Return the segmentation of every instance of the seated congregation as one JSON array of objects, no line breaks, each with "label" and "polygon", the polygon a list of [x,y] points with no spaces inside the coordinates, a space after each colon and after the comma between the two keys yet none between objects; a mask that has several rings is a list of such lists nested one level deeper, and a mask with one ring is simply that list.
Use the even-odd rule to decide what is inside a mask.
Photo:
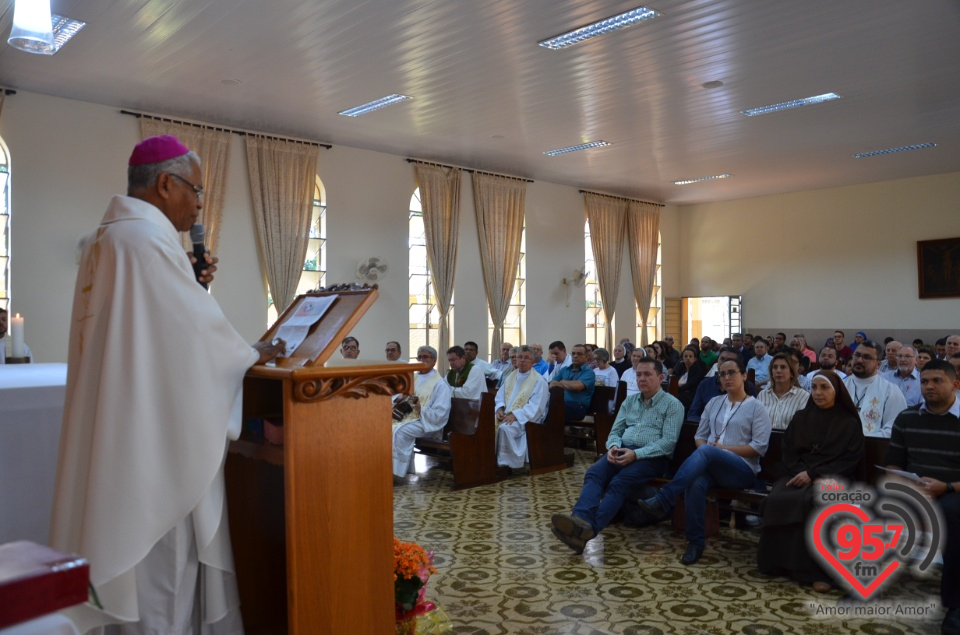
[{"label": "seated congregation", "polygon": [[[679,355],[666,340],[643,350],[626,342],[615,348],[613,362],[605,349],[577,344],[568,354],[562,342],[552,342],[545,360],[540,346],[502,346],[500,359],[491,364],[477,360],[475,343],[447,350],[448,374],[442,379],[435,370],[437,351],[421,346],[416,358],[430,367],[416,375],[415,397],[408,412],[398,413],[394,428],[394,482],[404,483],[418,448],[452,446],[456,436],[478,436],[472,449],[450,452],[452,460],[468,462],[486,452],[488,478],[482,484],[494,482],[529,464],[531,474],[539,473],[534,457],[549,436],[530,433],[551,429],[556,444],[575,426],[588,427],[599,457],[586,473],[582,490],[570,513],[553,514],[551,531],[577,553],[632,506],[641,526],[670,518],[683,530],[689,544],[679,558],[684,565],[697,564],[707,547],[706,538],[716,532],[718,506],[730,502],[761,520],[757,564],[762,574],[788,577],[822,592],[831,589],[831,579],[807,547],[808,518],[816,510],[815,493],[821,483],[837,478],[873,482],[879,464],[920,475],[919,487],[938,503],[947,525],[941,596],[947,612],[941,631],[960,633],[960,504],[960,461],[960,404],[956,365],[960,363],[960,335],[945,338],[942,354],[916,346],[884,346],[860,336],[855,348],[843,346],[842,337],[813,355],[800,335],[787,347],[782,333],[771,343],[759,338],[747,347],[739,334],[723,347],[708,340],[693,342]],[[451,405],[461,399],[476,403],[468,427],[450,427]],[[565,468],[561,450],[548,469]],[[848,361],[849,376],[837,368]],[[880,373],[881,361],[890,369]]]}]

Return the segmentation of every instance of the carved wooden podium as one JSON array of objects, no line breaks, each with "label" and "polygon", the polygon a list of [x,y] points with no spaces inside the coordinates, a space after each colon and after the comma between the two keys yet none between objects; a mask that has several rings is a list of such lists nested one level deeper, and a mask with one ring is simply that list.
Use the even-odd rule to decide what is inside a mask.
[{"label": "carved wooden podium", "polygon": [[[262,339],[274,339],[280,324],[313,297],[335,295],[337,299],[290,358],[280,359],[276,366],[254,366],[244,381],[244,436],[231,444],[225,468],[230,524],[246,633],[289,633],[296,635],[394,632],[392,476],[391,472],[391,394],[412,392],[412,373],[423,365],[392,362],[371,365],[349,360],[322,367],[378,295],[376,288],[343,285],[298,297]],[[283,423],[283,446],[266,444],[250,423],[263,419]]]}]

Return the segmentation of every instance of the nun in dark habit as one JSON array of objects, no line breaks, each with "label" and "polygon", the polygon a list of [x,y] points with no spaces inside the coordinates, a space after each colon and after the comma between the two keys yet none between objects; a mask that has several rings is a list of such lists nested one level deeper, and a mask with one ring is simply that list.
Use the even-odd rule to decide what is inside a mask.
[{"label": "nun in dark habit", "polygon": [[768,575],[782,575],[805,584],[811,584],[816,592],[830,591],[830,578],[808,550],[806,536],[808,515],[814,510],[814,482],[819,479],[838,476],[853,479],[864,450],[864,439],[858,411],[840,378],[833,371],[823,371],[813,378],[810,400],[805,408],[795,414],[784,434],[782,449],[782,462],[785,476],[777,481],[763,504],[763,523],[758,552],[758,567],[761,573]]}]

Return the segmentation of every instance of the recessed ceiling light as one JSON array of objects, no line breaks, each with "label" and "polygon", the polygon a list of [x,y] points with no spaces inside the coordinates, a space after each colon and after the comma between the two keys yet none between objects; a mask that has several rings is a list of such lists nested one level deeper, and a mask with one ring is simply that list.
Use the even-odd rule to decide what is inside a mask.
[{"label": "recessed ceiling light", "polygon": [[54,54],[58,51],[82,29],[86,26],[87,23],[64,16],[52,14],[52,27],[54,38]]},{"label": "recessed ceiling light", "polygon": [[586,40],[648,20],[655,18],[662,14],[642,6],[604,19],[537,43],[541,46],[553,50],[557,50],[578,44]]},{"label": "recessed ceiling light", "polygon": [[764,114],[816,104],[834,100],[842,98],[841,96],[832,92],[824,94],[756,108],[741,111],[741,113],[747,116],[752,116]]},{"label": "recessed ceiling light", "polygon": [[714,81],[709,81],[702,84],[702,88],[707,89],[713,89],[721,87],[725,84],[721,81],[717,80],[712,80]]},{"label": "recessed ceiling light", "polygon": [[371,102],[352,108],[340,112],[337,114],[353,117],[359,116],[385,107],[402,101],[412,99],[408,96],[399,94],[392,94]]},{"label": "recessed ceiling light", "polygon": [[231,86],[239,85],[242,81],[238,79],[227,78],[219,80],[221,84]]},{"label": "recessed ceiling light", "polygon": [[720,175],[710,176],[674,181],[673,184],[676,185],[683,185],[695,183],[700,182],[716,180],[729,178],[733,176],[732,174],[722,174]]},{"label": "recessed ceiling light", "polygon": [[851,155],[855,158],[863,158],[894,153],[911,150],[915,150],[936,147],[937,143],[921,143],[923,144],[918,144],[899,147],[862,153]]},{"label": "recessed ceiling light", "polygon": [[612,145],[612,143],[600,140],[596,141],[543,152],[546,155],[551,156],[555,156],[567,153],[594,148]]}]

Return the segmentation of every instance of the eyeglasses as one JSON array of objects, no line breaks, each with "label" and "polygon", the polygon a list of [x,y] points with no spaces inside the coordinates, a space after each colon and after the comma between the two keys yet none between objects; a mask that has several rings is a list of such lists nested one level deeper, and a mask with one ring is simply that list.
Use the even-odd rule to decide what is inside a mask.
[{"label": "eyeglasses", "polygon": [[722,379],[733,377],[739,375],[741,371],[735,370],[729,370],[725,371],[720,371],[716,374]]},{"label": "eyeglasses", "polygon": [[348,351],[358,350],[358,346],[354,345],[344,345],[341,349]]},{"label": "eyeglasses", "polygon": [[388,353],[399,352],[399,349],[395,348],[386,348],[385,351],[386,352]]},{"label": "eyeglasses", "polygon": [[909,354],[897,354],[896,357],[898,359],[911,359],[915,358],[915,355]]},{"label": "eyeglasses", "polygon": [[422,354],[424,355],[418,355],[416,359],[421,360],[429,360],[434,359],[432,355],[426,354]]},{"label": "eyeglasses", "polygon": [[196,196],[198,204],[202,201],[204,194],[204,189],[199,186],[194,184],[188,180],[181,176],[173,173],[167,173],[171,176],[175,178],[190,187],[194,192]]},{"label": "eyeglasses", "polygon": [[874,356],[864,355],[859,352],[855,352],[853,355],[853,359],[858,359],[864,361],[876,361],[878,358]]}]

